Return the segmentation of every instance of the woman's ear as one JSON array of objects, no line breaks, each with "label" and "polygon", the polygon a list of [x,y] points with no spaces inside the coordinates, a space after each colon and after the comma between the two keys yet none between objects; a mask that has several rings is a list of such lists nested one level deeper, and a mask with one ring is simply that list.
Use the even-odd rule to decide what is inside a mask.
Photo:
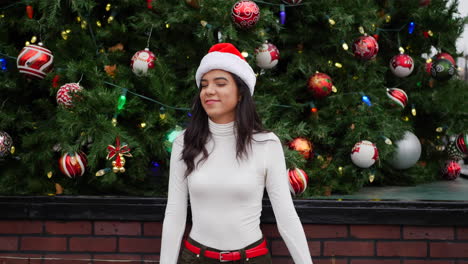
[{"label": "woman's ear", "polygon": [[242,97],[243,96],[239,96],[238,101],[239,103],[241,101]]}]

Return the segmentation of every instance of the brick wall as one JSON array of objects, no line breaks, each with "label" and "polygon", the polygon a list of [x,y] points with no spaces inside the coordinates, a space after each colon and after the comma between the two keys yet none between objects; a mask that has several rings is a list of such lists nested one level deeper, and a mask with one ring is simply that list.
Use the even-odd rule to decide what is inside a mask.
[{"label": "brick wall", "polygon": [[[128,260],[120,263],[158,263],[161,238],[161,222],[117,221],[86,221],[0,220],[0,264],[35,263],[41,264],[50,263],[59,264],[112,263],[108,260]],[[468,227],[434,226],[378,225],[331,225],[303,224],[315,264],[468,264]],[[269,246],[276,264],[286,264],[293,263],[287,249],[274,224],[262,224],[261,228],[267,237]],[[191,229],[189,224],[187,230]]]}]

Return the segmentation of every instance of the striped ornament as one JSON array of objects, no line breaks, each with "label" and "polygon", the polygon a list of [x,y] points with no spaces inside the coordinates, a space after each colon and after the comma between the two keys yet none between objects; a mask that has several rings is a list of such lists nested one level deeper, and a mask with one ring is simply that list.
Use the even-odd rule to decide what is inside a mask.
[{"label": "striped ornament", "polygon": [[72,98],[72,94],[75,93],[80,92],[83,88],[77,83],[68,83],[62,86],[61,86],[57,92],[56,99],[58,104],[64,106],[64,107],[69,108],[73,106]]},{"label": "striped ornament", "polygon": [[403,108],[407,105],[408,101],[408,97],[404,90],[397,88],[392,88],[388,89],[387,87],[387,96]]},{"label": "striped ornament", "polygon": [[293,168],[295,169],[288,169],[287,174],[288,172],[289,183],[289,187],[290,191],[294,196],[302,194],[306,189],[308,185],[309,178],[307,174],[306,174],[304,170],[297,168]]},{"label": "striped ornament", "polygon": [[43,79],[53,68],[53,56],[50,50],[41,46],[33,45],[28,45],[22,49],[17,59],[17,65],[19,72],[25,74],[26,76],[35,78],[39,79]]},{"label": "striped ornament", "polygon": [[466,144],[468,140],[468,134],[461,134],[456,138],[455,143],[457,148],[460,152],[464,154],[468,154],[468,149]]},{"label": "striped ornament", "polygon": [[79,153],[76,152],[72,153],[66,153],[61,156],[59,160],[59,165],[60,171],[68,177],[70,178],[74,178],[78,176],[82,176],[84,174],[87,163],[86,155],[82,152]]}]

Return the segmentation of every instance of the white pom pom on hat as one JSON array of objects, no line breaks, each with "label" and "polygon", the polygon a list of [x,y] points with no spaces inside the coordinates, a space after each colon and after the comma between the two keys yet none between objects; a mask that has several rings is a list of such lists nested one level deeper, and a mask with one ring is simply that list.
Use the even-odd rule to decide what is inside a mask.
[{"label": "white pom pom on hat", "polygon": [[202,59],[198,68],[195,76],[197,85],[199,88],[202,76],[209,71],[217,69],[226,71],[234,74],[240,77],[246,84],[249,87],[251,95],[253,95],[256,82],[256,75],[251,67],[236,47],[230,43],[219,43],[212,46],[206,55]]}]

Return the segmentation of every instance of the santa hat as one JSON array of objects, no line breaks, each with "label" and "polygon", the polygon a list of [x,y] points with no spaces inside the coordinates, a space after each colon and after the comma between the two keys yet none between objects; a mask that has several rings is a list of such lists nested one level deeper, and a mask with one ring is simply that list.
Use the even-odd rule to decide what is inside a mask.
[{"label": "santa hat", "polygon": [[235,46],[229,43],[219,43],[212,46],[206,55],[202,59],[198,68],[196,72],[196,83],[198,87],[200,87],[201,77],[206,73],[212,70],[217,69],[226,71],[234,74],[240,77],[246,84],[249,88],[252,96],[253,94],[256,81],[256,76],[253,70],[239,51]]}]

